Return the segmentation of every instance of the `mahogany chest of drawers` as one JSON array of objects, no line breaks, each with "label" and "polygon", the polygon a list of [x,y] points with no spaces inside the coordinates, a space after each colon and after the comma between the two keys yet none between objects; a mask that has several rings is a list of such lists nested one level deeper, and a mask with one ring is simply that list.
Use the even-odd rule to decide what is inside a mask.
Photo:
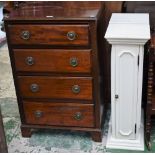
[{"label": "mahogany chest of drawers", "polygon": [[21,120],[21,129],[23,137],[30,137],[33,129],[46,128],[63,129],[87,131],[91,133],[93,140],[98,141],[102,140],[101,132],[102,122],[102,115],[105,113],[102,98],[103,95],[101,90],[103,77],[100,60],[101,62],[103,54],[102,42],[98,40],[104,37],[104,33],[101,28],[103,21],[103,5],[99,3],[86,6],[86,5],[82,8],[80,2],[75,2],[69,5],[69,2],[62,2],[63,5],[36,5],[35,7],[32,5],[22,5],[14,10],[7,16],[5,16],[4,21],[13,73]]}]

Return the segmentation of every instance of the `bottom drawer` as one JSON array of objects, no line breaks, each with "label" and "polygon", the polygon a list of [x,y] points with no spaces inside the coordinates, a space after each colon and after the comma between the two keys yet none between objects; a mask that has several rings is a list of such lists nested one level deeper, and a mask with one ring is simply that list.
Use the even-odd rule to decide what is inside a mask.
[{"label": "bottom drawer", "polygon": [[94,127],[94,108],[93,104],[89,104],[73,103],[53,103],[45,102],[47,103],[37,102],[27,102],[27,101],[23,103],[26,122],[26,123],[30,124],[45,125],[49,125],[68,126],[72,126],[77,127],[75,126],[86,127]]}]

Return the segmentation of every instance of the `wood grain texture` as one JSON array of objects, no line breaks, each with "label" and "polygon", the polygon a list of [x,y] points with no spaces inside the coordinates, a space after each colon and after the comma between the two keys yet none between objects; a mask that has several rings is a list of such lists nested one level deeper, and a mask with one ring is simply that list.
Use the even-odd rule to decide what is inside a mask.
[{"label": "wood grain texture", "polygon": [[[55,77],[37,76],[38,77],[32,76],[19,76],[18,79],[20,91],[23,98],[49,98],[68,99],[81,99],[92,100],[92,79],[91,77],[85,78],[87,77]],[[30,88],[30,86],[33,84],[37,84],[39,88],[38,92],[32,92]],[[72,88],[75,84],[76,85],[80,86],[80,92],[76,94],[77,93],[73,93]]]},{"label": "wood grain texture", "polygon": [[[8,16],[4,19],[7,38],[12,67],[18,102],[22,125],[21,126],[22,135],[25,137],[30,137],[33,129],[47,128],[76,130],[92,132],[92,136],[95,141],[101,141],[101,133],[102,114],[105,114],[105,107],[101,109],[101,104],[105,102],[101,101],[103,91],[99,88],[105,89],[105,85],[101,85],[103,78],[103,72],[104,68],[102,64],[99,66],[99,61],[103,62],[103,58],[105,58],[104,52],[104,48],[102,40],[99,42],[100,38],[103,38],[104,33],[102,29],[107,30],[100,21],[103,20],[103,16],[104,10],[102,2],[46,2],[36,2],[31,3],[23,2],[17,8],[12,10]],[[59,125],[47,125],[50,124],[49,115],[51,116],[48,111],[47,105],[57,102],[66,103],[61,107],[68,107],[69,111],[74,110],[74,106],[78,105],[79,110],[84,110],[84,113],[89,113],[85,121],[90,121],[88,125],[77,123],[73,126],[68,125],[68,126],[63,125],[59,116],[54,120],[55,124],[60,123]],[[46,119],[35,124],[34,119],[29,118],[33,123],[27,123],[26,121],[29,116],[24,115],[25,105],[30,105],[30,112],[31,110],[31,104],[35,108],[39,107],[45,106],[45,111],[47,111]],[[68,64],[68,59],[71,56],[77,56],[80,64],[72,69]],[[25,66],[24,61],[24,57],[33,55],[35,58],[35,64],[30,66]],[[65,39],[68,31],[73,31],[77,33],[77,37],[74,41]],[[26,30],[30,31],[30,39],[26,40],[21,39],[21,32]],[[31,92],[30,87],[31,83],[39,84],[39,92]],[[72,93],[72,86],[77,84],[80,86],[80,91],[78,94]],[[48,18],[49,14],[54,17]],[[60,110],[62,108],[58,108],[55,112]],[[88,105],[88,107],[83,107],[83,105]],[[65,117],[67,122],[67,116],[68,112]],[[47,124],[46,120],[49,121]],[[62,116],[65,112],[61,114]]]},{"label": "wood grain texture", "polygon": [[[77,18],[81,18],[80,19],[85,21],[86,19],[91,20],[92,18],[97,16],[99,12],[99,7],[100,9],[103,3],[104,2],[90,1],[92,2],[86,1],[71,1],[67,2],[59,1],[42,1],[44,2],[39,1],[37,2],[20,2],[23,4],[19,4],[19,7],[14,7],[14,5],[12,4],[10,4],[14,2],[10,2],[11,3],[4,7],[6,11],[7,9],[10,13],[10,15],[8,16],[12,17],[7,19],[7,20],[11,20],[14,19],[19,21],[20,20],[39,20],[37,19],[44,20],[66,20],[70,19],[71,20],[77,20]],[[51,15],[55,18],[48,18],[45,16],[48,16]],[[5,2],[8,3],[10,3],[9,2]],[[34,7],[35,5],[35,9]]]},{"label": "wood grain texture", "polygon": [[144,81],[147,80],[147,83],[143,85],[147,89],[146,94],[147,92],[146,96],[145,113],[145,141],[148,149],[150,150],[152,146],[151,145],[151,138],[152,122],[152,118],[150,118],[154,115],[155,109],[154,111],[155,99],[154,82],[155,76],[154,72],[155,62],[155,57],[154,50],[155,52],[154,45],[154,37],[153,34],[151,40],[147,45],[147,54],[145,54],[146,58],[145,58],[147,62],[144,67],[145,68],[146,66],[147,73],[148,74],[144,75]]},{"label": "wood grain texture", "polygon": [[[16,69],[18,71],[24,71],[29,72],[27,71],[36,72],[51,72],[74,73],[91,73],[91,50],[68,50],[58,49],[60,50],[52,49],[15,49],[13,50],[14,54]],[[33,65],[29,65],[25,62],[28,57],[32,57],[34,60],[34,64]],[[71,59],[72,59],[76,57],[78,65],[74,67],[71,64]]]},{"label": "wood grain texture", "polygon": [[[15,45],[19,44],[30,45],[36,44],[47,45],[52,45],[71,46],[88,46],[89,44],[89,38],[88,25],[36,25],[30,24],[32,25],[28,25],[24,24],[26,25],[9,25],[9,33],[11,34],[9,39],[10,39],[11,44]],[[29,31],[30,35],[30,38],[27,40],[25,40],[21,38],[21,33],[24,31]],[[76,34],[76,39],[74,40],[69,40],[67,37],[67,33],[69,32],[75,32]]]},{"label": "wood grain texture", "polygon": [[[26,117],[26,122],[29,124],[36,124],[51,125],[70,126],[90,127],[94,127],[93,106],[92,104],[87,104],[75,103],[77,104],[71,103],[67,103],[69,104],[63,103],[48,103],[30,102],[24,102],[24,110]],[[78,113],[80,112],[82,117],[81,120],[77,120],[74,118],[77,113]],[[35,116],[35,112],[38,111],[38,110],[42,112],[42,116],[40,117],[39,118]]]}]

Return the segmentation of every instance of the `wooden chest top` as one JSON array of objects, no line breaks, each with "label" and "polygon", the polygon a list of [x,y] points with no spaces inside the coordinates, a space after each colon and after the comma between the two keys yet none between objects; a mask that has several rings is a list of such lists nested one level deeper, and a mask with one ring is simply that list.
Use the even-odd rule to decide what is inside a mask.
[{"label": "wooden chest top", "polygon": [[101,2],[76,2],[76,6],[73,2],[72,3],[68,2],[64,2],[58,3],[54,2],[41,4],[37,3],[37,4],[31,2],[30,4],[26,4],[21,6],[9,14],[9,18],[5,18],[5,20],[20,20],[18,21],[25,20],[93,20],[97,18],[100,13],[100,11],[102,4]]}]

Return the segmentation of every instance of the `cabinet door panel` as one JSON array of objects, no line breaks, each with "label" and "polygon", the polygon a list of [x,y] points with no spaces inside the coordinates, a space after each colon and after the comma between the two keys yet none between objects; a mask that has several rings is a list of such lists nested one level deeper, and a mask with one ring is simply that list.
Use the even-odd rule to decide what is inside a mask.
[{"label": "cabinet door panel", "polygon": [[116,99],[116,136],[117,138],[126,139],[135,139],[136,110],[137,100],[137,90],[138,64],[138,60],[139,48],[137,48],[137,46],[130,45],[127,47],[122,45],[120,46],[116,46],[116,94],[118,97],[116,96],[115,101]]}]

